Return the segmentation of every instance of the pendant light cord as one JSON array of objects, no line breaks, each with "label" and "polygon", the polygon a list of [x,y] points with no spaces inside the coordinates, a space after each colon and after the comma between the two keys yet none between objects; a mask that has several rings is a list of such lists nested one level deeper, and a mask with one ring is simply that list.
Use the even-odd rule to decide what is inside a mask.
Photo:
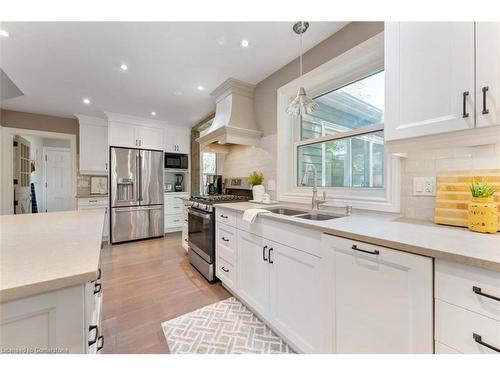
[{"label": "pendant light cord", "polygon": [[303,52],[302,38],[304,27],[304,21],[301,21],[301,25],[300,42],[300,76],[302,76],[303,68],[303,62],[302,58]]}]

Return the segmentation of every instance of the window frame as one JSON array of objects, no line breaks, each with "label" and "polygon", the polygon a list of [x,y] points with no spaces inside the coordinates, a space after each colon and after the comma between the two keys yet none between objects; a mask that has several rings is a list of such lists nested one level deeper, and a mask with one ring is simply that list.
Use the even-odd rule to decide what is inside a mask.
[{"label": "window frame", "polygon": [[[384,70],[384,40],[382,32],[340,55],[293,81],[278,89],[278,97],[277,110],[278,123],[277,136],[278,140],[277,189],[277,196],[279,200],[301,203],[309,203],[312,195],[312,187],[297,186],[298,160],[298,147],[309,144],[314,144],[337,139],[346,138],[361,134],[384,130],[383,124],[372,125],[367,127],[342,133],[304,140],[300,140],[300,117],[287,115],[284,110],[299,87],[303,86],[311,97],[317,97]],[[328,204],[349,204],[356,208],[369,209],[393,212],[400,212],[400,158],[391,154],[388,150],[386,141],[384,143],[384,187],[317,187],[322,191],[327,191]]]}]

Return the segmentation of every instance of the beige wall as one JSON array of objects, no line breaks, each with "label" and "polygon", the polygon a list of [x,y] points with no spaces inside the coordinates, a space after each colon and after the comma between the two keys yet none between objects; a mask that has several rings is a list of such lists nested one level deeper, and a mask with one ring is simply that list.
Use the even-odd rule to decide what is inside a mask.
[{"label": "beige wall", "polygon": [[79,127],[77,119],[71,118],[65,118],[39,114],[30,113],[0,109],[0,124],[5,127],[18,128],[43,131],[62,133],[72,134],[76,135],[77,154],[79,151],[79,142],[78,138],[79,134]]},{"label": "beige wall", "polygon": [[[304,73],[305,73],[317,67],[368,39],[384,30],[384,26],[383,22],[352,22],[308,51],[304,55]],[[259,127],[263,132],[264,136],[275,134],[277,130],[277,89],[282,86],[295,79],[299,76],[299,67],[298,58],[291,62],[257,84],[254,95],[256,120]]]}]

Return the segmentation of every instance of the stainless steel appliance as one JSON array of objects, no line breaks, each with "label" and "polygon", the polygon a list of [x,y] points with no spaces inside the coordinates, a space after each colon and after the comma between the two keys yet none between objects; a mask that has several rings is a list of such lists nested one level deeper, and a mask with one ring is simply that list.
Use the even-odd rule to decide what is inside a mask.
[{"label": "stainless steel appliance", "polygon": [[184,191],[184,183],[183,185],[184,175],[182,174],[175,174],[175,178],[174,189],[176,192],[180,192]]},{"label": "stainless steel appliance", "polygon": [[187,170],[189,166],[188,163],[188,155],[186,154],[172,153],[165,153],[164,158],[164,168],[167,169],[180,169]]},{"label": "stainless steel appliance", "polygon": [[219,194],[219,195],[223,193],[222,175],[210,175],[210,174],[206,176],[206,179],[207,177],[205,190],[208,195],[214,195]]},{"label": "stainless steel appliance", "polygon": [[192,265],[206,278],[210,281],[216,280],[214,272],[215,268],[215,212],[214,204],[219,203],[223,203],[245,201],[252,198],[251,186],[250,190],[243,188],[233,191],[238,194],[218,195],[192,196],[187,203],[188,207],[188,257]]},{"label": "stainless steel appliance", "polygon": [[164,236],[163,179],[163,152],[150,150],[115,147],[110,147],[110,199],[111,213],[110,217],[111,233],[111,242],[115,243]]}]

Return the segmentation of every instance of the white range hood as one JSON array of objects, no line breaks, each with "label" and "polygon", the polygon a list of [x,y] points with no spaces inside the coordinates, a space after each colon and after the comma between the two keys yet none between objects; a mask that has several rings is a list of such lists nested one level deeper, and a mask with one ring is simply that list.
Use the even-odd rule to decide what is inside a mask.
[{"label": "white range hood", "polygon": [[254,109],[253,94],[255,86],[238,80],[233,78],[229,78],[210,94],[216,98],[216,112],[214,120],[210,127],[204,131],[200,137],[196,139],[202,148],[215,143],[222,145],[228,144],[249,145],[258,145],[263,132],[258,130],[254,116]]}]

